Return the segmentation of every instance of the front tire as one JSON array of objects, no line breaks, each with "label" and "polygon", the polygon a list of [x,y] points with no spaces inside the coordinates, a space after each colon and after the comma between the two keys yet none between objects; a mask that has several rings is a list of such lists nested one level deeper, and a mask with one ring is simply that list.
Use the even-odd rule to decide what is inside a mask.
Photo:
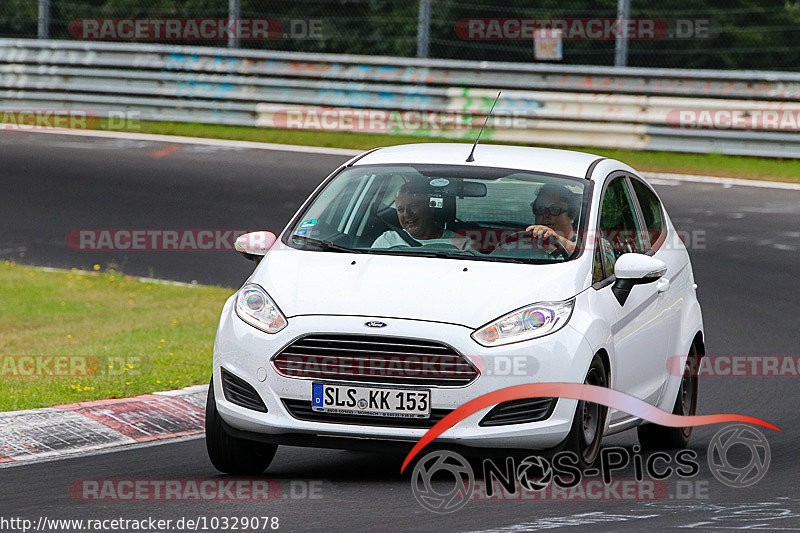
[{"label": "front tire", "polygon": [[[571,430],[565,442],[563,449],[577,454],[581,468],[587,468],[595,463],[599,454],[608,408],[602,405],[579,400]],[[605,364],[600,356],[596,354],[591,363],[584,382],[586,384],[604,387],[608,387],[608,374]]]},{"label": "front tire", "polygon": [[246,440],[230,436],[226,433],[222,424],[222,420],[216,408],[213,379],[208,390],[206,409],[205,430],[207,451],[210,459],[215,468],[225,473],[243,475],[257,475],[263,473],[270,464],[277,450],[277,445]]},{"label": "front tire", "polygon": [[[647,450],[670,449],[683,448],[687,446],[692,432],[693,427],[668,427],[647,423],[637,427],[638,439],[643,449]],[[688,356],[680,386],[672,413],[678,415],[691,416],[696,413],[698,389],[698,378],[695,371],[697,367],[694,363],[697,357],[697,350],[693,344]]]}]

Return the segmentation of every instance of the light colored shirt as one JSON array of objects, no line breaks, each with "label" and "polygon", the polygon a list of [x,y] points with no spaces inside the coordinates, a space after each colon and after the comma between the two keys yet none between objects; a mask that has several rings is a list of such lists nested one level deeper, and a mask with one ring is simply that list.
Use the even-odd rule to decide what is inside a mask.
[{"label": "light colored shirt", "polygon": [[[410,246],[408,242],[401,237],[395,230],[388,230],[378,237],[372,244],[371,248],[389,248],[400,245],[405,246]],[[446,244],[458,247],[459,249],[463,249],[463,238],[454,238],[455,234],[453,231],[445,230],[440,238],[434,239],[415,239],[408,234],[404,229],[400,231],[404,231],[409,238],[422,244]]]}]

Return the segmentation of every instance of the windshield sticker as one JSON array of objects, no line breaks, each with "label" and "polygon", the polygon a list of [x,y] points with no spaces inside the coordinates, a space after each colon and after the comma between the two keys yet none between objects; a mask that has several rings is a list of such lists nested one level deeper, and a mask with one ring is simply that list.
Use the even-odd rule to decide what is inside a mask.
[{"label": "windshield sticker", "polygon": [[305,235],[307,234],[309,230],[307,229],[298,229],[295,233],[295,235]]},{"label": "windshield sticker", "polygon": [[306,229],[314,227],[319,222],[315,219],[310,219],[302,222],[299,226],[299,228],[304,229]]},{"label": "windshield sticker", "polygon": [[430,185],[434,187],[444,187],[446,186],[450,183],[449,180],[442,178],[437,178],[430,181]]}]

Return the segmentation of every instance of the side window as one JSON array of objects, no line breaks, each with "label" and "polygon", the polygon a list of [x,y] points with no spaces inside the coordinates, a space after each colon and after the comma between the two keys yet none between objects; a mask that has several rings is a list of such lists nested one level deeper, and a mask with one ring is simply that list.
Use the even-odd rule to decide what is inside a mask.
[{"label": "side window", "polygon": [[631,179],[644,219],[649,240],[649,247],[652,248],[664,233],[661,204],[655,194],[639,180]]},{"label": "side window", "polygon": [[626,252],[644,253],[645,249],[638,237],[638,229],[636,217],[630,193],[623,177],[617,177],[607,187],[602,200],[599,227],[600,241],[599,245],[605,265],[605,276],[607,277],[613,274],[613,267],[617,259]]},{"label": "side window", "polygon": [[605,279],[600,249],[595,246],[595,250],[593,262],[593,273],[592,284],[596,283]]},{"label": "side window", "polygon": [[393,204],[395,196],[405,180],[400,174],[394,174],[390,178],[380,181],[373,185],[366,196],[362,211],[359,215],[361,223],[356,227],[354,246],[369,247],[379,235],[388,229],[387,225],[381,218],[381,211],[388,210],[394,214]]}]

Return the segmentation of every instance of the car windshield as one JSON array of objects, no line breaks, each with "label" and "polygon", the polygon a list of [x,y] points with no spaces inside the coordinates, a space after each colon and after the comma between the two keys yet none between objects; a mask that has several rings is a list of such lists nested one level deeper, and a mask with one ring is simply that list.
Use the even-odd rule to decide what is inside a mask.
[{"label": "car windshield", "polygon": [[585,180],[509,169],[440,165],[368,166],[349,167],[333,178],[294,221],[284,240],[287,245],[308,250],[425,256],[509,262],[544,263],[566,261],[576,256],[578,231],[586,216]]}]

